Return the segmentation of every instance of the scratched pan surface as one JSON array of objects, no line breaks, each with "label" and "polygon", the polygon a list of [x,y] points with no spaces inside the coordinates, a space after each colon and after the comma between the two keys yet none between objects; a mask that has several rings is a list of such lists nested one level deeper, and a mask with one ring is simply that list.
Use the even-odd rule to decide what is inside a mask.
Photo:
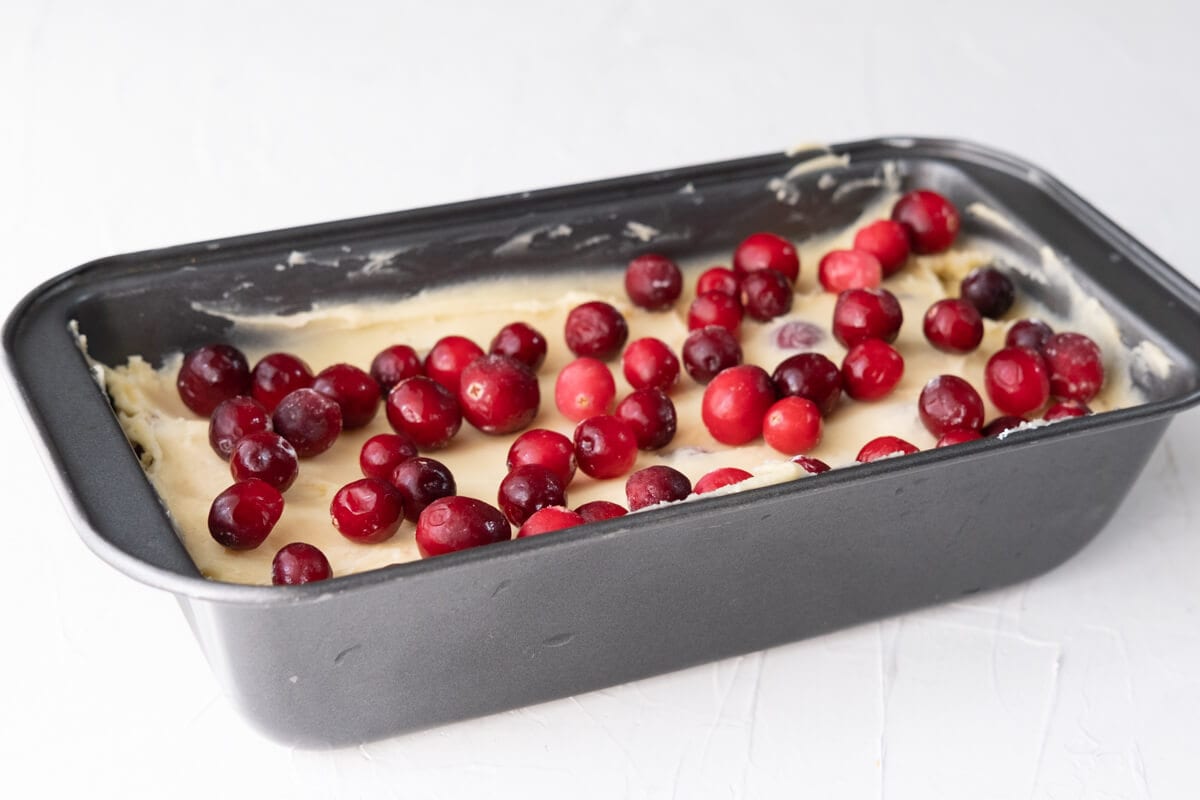
[{"label": "scratched pan surface", "polygon": [[[13,311],[3,332],[6,362],[81,536],[97,554],[132,577],[174,593],[222,686],[251,721],[274,738],[308,747],[358,742],[577,693],[791,641],[1029,578],[1064,561],[1098,533],[1125,496],[1174,414],[1200,400],[1200,291],[1050,176],[1018,159],[964,142],[889,138],[834,146],[850,165],[810,161],[821,153],[780,154],[114,257],[82,266],[37,288]],[[1014,228],[965,215],[965,229],[1020,263],[1036,264],[1043,244],[1060,254],[1077,280],[1112,313],[1128,345],[1150,339],[1174,362],[1169,372],[1135,369],[1133,378],[1150,403],[1014,435],[831,472],[794,482],[652,511],[579,529],[298,587],[251,587],[204,580],[190,561],[67,328],[76,319],[97,359],[114,364],[137,352],[152,360],[223,337],[229,321],[195,310],[197,302],[249,311],[293,312],[322,301],[408,295],[423,288],[491,274],[615,268],[648,249],[679,255],[730,250],[749,230],[775,230],[798,239],[850,223],[881,189],[885,174],[896,175],[901,189],[922,186],[941,190],[962,208],[981,201],[1015,221]],[[1072,302],[1063,285],[1026,278],[1020,288],[1061,312]],[[288,263],[291,251],[305,251],[311,264]]]}]

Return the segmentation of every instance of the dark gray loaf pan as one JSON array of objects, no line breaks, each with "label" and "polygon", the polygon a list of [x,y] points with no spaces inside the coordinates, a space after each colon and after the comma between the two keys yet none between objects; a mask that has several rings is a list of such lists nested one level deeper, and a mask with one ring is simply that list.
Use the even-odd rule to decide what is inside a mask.
[{"label": "dark gray loaf pan", "polygon": [[[1049,175],[1018,159],[967,143],[927,139],[884,139],[833,146],[850,164],[813,170],[791,169],[820,153],[779,154],[108,258],[75,269],[37,288],[13,311],[3,331],[6,362],[82,537],[97,554],[134,578],[175,594],[221,684],[249,719],[272,737],[309,747],[353,743],[577,693],[795,640],[1029,578],[1066,560],[1098,532],[1127,493],[1174,414],[1200,400],[1200,291]],[[751,230],[775,230],[797,239],[849,223],[877,193],[885,172],[905,187],[934,187],[964,208],[979,200],[1009,216],[1019,230],[963,215],[967,232],[1033,265],[1040,245],[1050,245],[1114,317],[1127,344],[1153,340],[1175,364],[1168,373],[1133,374],[1150,403],[1017,434],[831,472],[794,482],[656,510],[583,528],[296,587],[253,587],[209,581],[199,577],[80,353],[67,324],[77,319],[95,357],[111,364],[139,352],[151,360],[224,337],[228,321],[194,310],[195,300],[286,313],[323,301],[409,294],[424,287],[495,273],[614,267],[649,249],[678,256],[729,250]],[[1052,287],[1033,281],[1022,287],[1053,307],[1069,301]],[[340,266],[303,264],[277,269],[294,249]],[[630,220],[660,232],[648,243],[628,234]],[[524,233],[527,249],[501,246]],[[571,235],[548,235],[565,223]]]}]

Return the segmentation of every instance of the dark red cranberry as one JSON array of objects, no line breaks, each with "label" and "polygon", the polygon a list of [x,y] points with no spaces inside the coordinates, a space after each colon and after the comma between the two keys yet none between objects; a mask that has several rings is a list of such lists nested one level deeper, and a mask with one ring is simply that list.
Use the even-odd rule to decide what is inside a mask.
[{"label": "dark red cranberry", "polygon": [[661,254],[644,254],[632,260],[628,265],[625,276],[625,288],[630,298],[636,306],[653,311],[664,310],[672,306],[681,294],[683,281],[680,269],[672,260]]},{"label": "dark red cranberry", "polygon": [[669,347],[659,339],[648,337],[632,341],[624,352],[622,359],[623,371],[626,379],[634,389],[657,388],[667,391],[677,382],[680,370],[679,361]]},{"label": "dark red cranberry", "polygon": [[281,399],[295,389],[311,387],[314,379],[312,372],[306,363],[297,357],[287,353],[273,353],[263,357],[254,367],[251,376],[251,395],[269,412],[273,412]]},{"label": "dark red cranberry", "polygon": [[575,428],[574,441],[578,466],[587,475],[600,479],[620,477],[631,469],[637,458],[637,441],[634,431],[626,421],[611,415],[597,415],[583,421]]},{"label": "dark red cranberry", "polygon": [[1005,343],[1006,347],[1020,347],[1040,353],[1048,339],[1054,335],[1052,328],[1043,321],[1036,319],[1022,319],[1013,324],[1007,333]]},{"label": "dark red cranberry", "polygon": [[415,522],[423,510],[434,501],[445,497],[454,496],[457,492],[456,482],[449,469],[442,463],[434,459],[418,456],[397,464],[390,478],[390,483],[399,491],[403,498],[406,517]]},{"label": "dark red cranberry", "polygon": [[1028,420],[1021,416],[1011,415],[1004,415],[993,420],[983,427],[981,432],[984,438],[997,438],[1004,434],[1017,429],[1026,424]]},{"label": "dark red cranberry", "polygon": [[754,319],[761,321],[768,321],[791,311],[794,295],[792,287],[785,276],[774,270],[760,270],[747,275],[741,282],[741,299],[745,312]]},{"label": "dark red cranberry", "polygon": [[1032,351],[1014,347],[1007,347],[992,355],[985,368],[985,386],[988,396],[996,407],[1005,414],[1022,415],[1042,407],[1049,400],[1050,388],[1049,378],[1042,358]]},{"label": "dark red cranberry", "polygon": [[709,292],[697,296],[690,305],[687,317],[688,330],[692,331],[714,325],[719,326],[736,335],[739,331],[744,312],[741,302],[738,297],[718,292]]},{"label": "dark red cranberry", "polygon": [[461,427],[462,413],[456,397],[441,384],[426,376],[414,376],[398,383],[388,395],[386,406],[387,419],[395,431],[408,435],[420,448],[433,449],[445,447]]},{"label": "dark red cranberry", "polygon": [[835,305],[832,324],[833,336],[844,346],[848,348],[868,338],[880,339],[888,343],[895,342],[903,322],[903,313],[901,305],[892,293],[884,289],[859,288],[846,290],[840,293]]},{"label": "dark red cranberry", "polygon": [[253,478],[262,480],[282,493],[291,487],[299,473],[298,456],[293,446],[281,436],[273,432],[264,431],[245,435],[235,443],[230,461],[232,478],[239,483]]},{"label": "dark red cranberry", "polygon": [[343,427],[348,430],[364,427],[374,419],[380,404],[379,386],[368,373],[349,364],[342,363],[329,366],[316,375],[312,388],[331,399],[338,404],[342,412]]},{"label": "dark red cranberry", "polygon": [[820,353],[809,352],[794,355],[786,359],[777,366],[772,375],[772,380],[780,397],[796,396],[808,399],[817,405],[822,415],[828,416],[836,407],[840,399],[842,388],[841,372],[836,364]]},{"label": "dark red cranberry", "polygon": [[821,413],[817,405],[804,397],[789,396],[776,401],[767,411],[762,421],[762,435],[767,444],[777,451],[787,454],[797,454],[813,449],[821,440],[823,428]]},{"label": "dark red cranberry", "polygon": [[708,269],[699,276],[696,288],[696,294],[698,295],[713,291],[735,296],[739,293],[739,281],[736,274],[732,270],[719,266]]},{"label": "dark red cranberry", "polygon": [[843,388],[851,398],[861,401],[872,401],[880,399],[890,393],[900,381],[904,370],[904,361],[898,352],[885,342],[875,339],[867,339],[851,347],[842,363]]},{"label": "dark red cranberry", "polygon": [[682,356],[685,368],[690,376],[699,383],[706,384],[722,371],[728,368],[739,365],[742,361],[742,350],[735,336],[723,327],[713,325],[691,331],[685,340],[682,349]]},{"label": "dark red cranberry", "polygon": [[341,534],[352,541],[364,544],[379,543],[392,537],[398,530],[405,516],[403,496],[392,484],[376,478],[362,478],[351,482],[340,488],[331,501],[330,512],[334,525]]},{"label": "dark red cranberry", "polygon": [[819,263],[818,272],[818,279],[824,289],[829,292],[838,293],[851,289],[870,288],[878,287],[882,280],[883,272],[880,262],[874,255],[865,251],[855,250],[835,250],[826,254]]},{"label": "dark red cranberry", "polygon": [[540,392],[538,380],[532,369],[522,362],[507,356],[494,354],[480,357],[467,366],[462,372],[458,398],[463,417],[471,424],[485,433],[496,435],[508,434],[523,429],[529,425],[537,414],[540,402]]},{"label": "dark red cranberry", "polygon": [[544,362],[547,352],[547,342],[542,334],[524,322],[514,322],[503,327],[492,340],[489,349],[491,354],[508,356],[521,362],[536,372]]},{"label": "dark red cranberry", "polygon": [[272,416],[272,428],[291,443],[300,458],[308,458],[318,455],[332,447],[342,429],[342,412],[337,403],[312,388],[302,388],[291,392],[280,401]]},{"label": "dark red cranberry", "polygon": [[428,505],[418,518],[415,537],[420,555],[426,558],[512,539],[511,526],[501,511],[483,501],[467,497],[454,496],[439,499]]},{"label": "dark red cranberry", "polygon": [[1043,415],[1043,419],[1047,421],[1057,421],[1063,419],[1080,417],[1089,415],[1093,412],[1086,404],[1071,400],[1066,400],[1052,404]]},{"label": "dark red cranberry", "polygon": [[938,253],[947,250],[954,242],[960,227],[960,219],[957,209],[942,195],[926,190],[916,190],[903,195],[893,207],[891,218],[905,229],[913,252],[920,254]]},{"label": "dark red cranberry", "polygon": [[270,415],[260,403],[248,396],[237,396],[221,402],[214,410],[210,419],[209,432],[209,443],[213,450],[223,459],[228,460],[237,441],[247,434],[271,430],[271,422]]},{"label": "dark red cranberry", "polygon": [[669,466],[655,465],[636,471],[627,478],[625,490],[630,510],[635,511],[662,503],[683,500],[691,493],[692,487],[689,479],[682,473]]},{"label": "dark red cranberry", "polygon": [[384,398],[396,384],[410,377],[423,374],[423,365],[415,350],[408,345],[398,344],[387,347],[375,356],[370,367],[370,374],[377,384]]},{"label": "dark red cranberry", "polygon": [[776,346],[785,350],[810,349],[821,343],[825,338],[825,333],[817,325],[801,320],[791,320],[778,327],[774,337]]},{"label": "dark red cranberry", "polygon": [[1048,369],[1051,394],[1058,398],[1087,403],[1099,393],[1104,381],[1104,370],[1100,348],[1089,338],[1081,334],[1068,332],[1053,335],[1046,342],[1042,352]]},{"label": "dark red cranberry", "polygon": [[752,272],[767,269],[772,269],[782,273],[792,284],[797,280],[800,269],[800,260],[795,248],[788,240],[771,233],[760,232],[751,235],[741,242],[735,250],[733,258],[733,269],[740,281]]},{"label": "dark red cranberry", "polygon": [[602,361],[584,356],[568,364],[562,369],[556,379],[555,390],[555,404],[561,414],[572,421],[577,422],[600,413],[607,413],[616,395],[616,385],[610,370]]},{"label": "dark red cranberry", "polygon": [[983,436],[980,430],[972,428],[956,428],[947,431],[940,436],[936,443],[935,447],[939,448],[981,439]]},{"label": "dark red cranberry", "polygon": [[960,354],[970,352],[976,348],[982,340],[984,329],[982,318],[976,308],[965,300],[948,298],[935,302],[926,312],[923,325],[926,338],[937,349],[944,352]]},{"label": "dark red cranberry", "polygon": [[983,317],[995,320],[1001,318],[1013,305],[1015,298],[1015,287],[1010,278],[994,267],[982,267],[974,270],[963,279],[960,290],[960,297],[973,305]]},{"label": "dark red cranberry", "polygon": [[497,497],[498,505],[512,524],[520,527],[535,511],[551,506],[565,506],[566,498],[564,484],[554,471],[536,464],[521,465],[507,473],[500,483]]},{"label": "dark red cranberry", "polygon": [[213,539],[226,548],[241,550],[255,549],[266,539],[282,514],[285,500],[279,491],[264,481],[253,478],[232,485],[216,497],[211,505],[208,517],[208,527]]},{"label": "dark red cranberry", "polygon": [[752,473],[733,467],[724,467],[711,471],[700,478],[694,486],[693,491],[698,495],[709,493],[718,489],[737,484],[753,477]]},{"label": "dark red cranberry", "polygon": [[425,375],[449,390],[452,396],[457,396],[462,371],[474,360],[484,355],[483,350],[471,340],[461,336],[451,335],[438,340],[426,356],[423,367]]},{"label": "dark red cranberry", "polygon": [[509,471],[524,465],[535,464],[551,470],[557,475],[565,488],[570,484],[576,472],[576,463],[573,443],[568,437],[554,431],[543,429],[533,429],[521,434],[513,443],[508,451],[506,464]]},{"label": "dark red cranberry", "polygon": [[796,464],[810,474],[819,474],[829,471],[831,468],[827,463],[817,458],[805,455],[796,455],[789,460]]},{"label": "dark red cranberry", "polygon": [[960,428],[979,429],[984,423],[984,408],[982,399],[977,392],[965,379],[952,375],[940,375],[930,380],[921,391],[918,403],[920,417],[927,430],[937,438],[951,430]]},{"label": "dark red cranberry", "polygon": [[568,313],[564,329],[566,343],[571,352],[580,357],[593,357],[603,361],[608,360],[619,354],[628,337],[628,326],[626,320],[616,308],[602,301],[592,301],[577,306]]},{"label": "dark red cranberry", "polygon": [[916,446],[898,437],[892,436],[882,436],[871,440],[864,445],[856,457],[856,461],[860,463],[867,463],[890,457],[915,453],[920,450]]},{"label": "dark red cranberry", "polygon": [[390,481],[396,466],[402,462],[418,455],[417,444],[405,433],[383,433],[371,437],[362,446],[359,458],[360,468],[364,476]]},{"label": "dark red cranberry", "polygon": [[237,348],[223,344],[215,344],[201,347],[186,354],[176,381],[177,389],[182,400],[192,411],[207,418],[220,403],[235,396],[249,394],[251,389],[251,380],[249,366],[245,357]]},{"label": "dark red cranberry", "polygon": [[719,442],[729,445],[741,445],[753,440],[761,434],[763,417],[776,399],[775,387],[769,375],[760,367],[753,365],[741,365],[723,371],[706,387],[702,402],[702,419],[710,434]]},{"label": "dark red cranberry", "polygon": [[272,563],[272,584],[277,585],[297,585],[330,579],[333,574],[329,561],[319,548],[299,541],[284,546],[276,554]]},{"label": "dark red cranberry", "polygon": [[858,231],[853,242],[853,249],[870,253],[878,259],[885,277],[893,274],[903,267],[908,258],[910,246],[905,229],[898,223],[892,220],[880,220],[869,224]]},{"label": "dark red cranberry", "polygon": [[581,525],[587,522],[579,513],[560,507],[547,507],[539,510],[530,516],[520,527],[517,534],[517,539],[551,532]]},{"label": "dark red cranberry", "polygon": [[642,450],[656,450],[666,446],[675,436],[677,425],[677,418],[674,404],[664,391],[656,388],[635,390],[617,405],[614,414],[628,424],[634,433],[638,448]]},{"label": "dark red cranberry", "polygon": [[626,515],[627,511],[622,505],[608,501],[599,500],[586,503],[574,510],[587,522],[597,522]]}]

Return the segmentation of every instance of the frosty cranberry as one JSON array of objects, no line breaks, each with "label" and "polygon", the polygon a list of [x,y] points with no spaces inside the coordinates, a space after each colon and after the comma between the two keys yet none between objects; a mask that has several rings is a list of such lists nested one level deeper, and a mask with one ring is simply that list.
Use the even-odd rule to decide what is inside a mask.
[{"label": "frosty cranberry", "polygon": [[1048,339],[1054,335],[1052,328],[1043,321],[1035,319],[1022,319],[1013,324],[1006,334],[1005,347],[1020,347],[1040,353]]},{"label": "frosty cranberry", "polygon": [[768,321],[791,311],[794,295],[792,287],[785,276],[774,270],[761,270],[748,274],[741,282],[741,300],[746,314],[759,321]]},{"label": "frosty cranberry", "polygon": [[596,414],[607,412],[616,396],[616,385],[609,368],[601,361],[587,356],[575,360],[564,367],[556,378],[555,391],[555,404],[561,414],[576,423]]},{"label": "frosty cranberry", "polygon": [[668,466],[662,465],[655,465],[636,471],[627,478],[625,490],[630,510],[635,511],[662,503],[682,500],[690,494],[692,489],[690,481],[684,474]]},{"label": "frosty cranberry", "polygon": [[979,429],[971,428],[955,428],[947,431],[940,436],[936,443],[935,447],[939,448],[981,439],[983,436]]},{"label": "frosty cranberry", "polygon": [[892,293],[884,289],[858,288],[840,292],[834,308],[832,330],[835,339],[848,348],[868,338],[880,339],[888,343],[895,342],[903,322],[903,313],[901,305]]},{"label": "frosty cranberry", "polygon": [[433,449],[445,447],[461,427],[462,413],[457,400],[443,385],[426,376],[413,376],[397,384],[388,395],[386,406],[386,415],[393,429],[410,437],[420,448]]},{"label": "frosty cranberry", "polygon": [[886,458],[919,452],[919,448],[903,439],[893,436],[882,436],[871,440],[864,445],[856,457],[856,461],[860,463],[867,463]]},{"label": "frosty cranberry", "polygon": [[574,477],[576,469],[574,446],[570,439],[562,434],[547,429],[534,429],[525,432],[514,441],[507,454],[506,466],[510,471],[524,465],[535,464],[551,470],[558,476],[563,486],[568,486]]},{"label": "frosty cranberry", "polygon": [[818,264],[818,280],[826,291],[837,293],[850,289],[878,287],[882,280],[883,274],[882,266],[877,258],[870,253],[858,250],[835,250],[826,254]]},{"label": "frosty cranberry", "polygon": [[997,438],[1004,434],[1016,430],[1028,422],[1024,417],[1015,415],[1005,415],[994,419],[983,427],[981,431],[982,436],[986,438]]},{"label": "frosty cranberry", "polygon": [[898,223],[892,220],[879,220],[864,227],[856,233],[853,243],[853,249],[870,253],[879,261],[885,277],[895,273],[904,266],[909,254],[909,241],[904,228]]},{"label": "frosty cranberry", "polygon": [[822,354],[811,352],[792,355],[777,366],[772,374],[772,380],[780,397],[795,396],[805,398],[816,404],[822,415],[828,416],[837,407],[842,391],[842,381],[841,372],[836,364]]},{"label": "frosty cranberry", "polygon": [[1012,306],[1015,299],[1015,288],[1011,279],[994,267],[982,267],[974,270],[963,279],[960,290],[960,297],[974,306],[982,316],[993,320],[1001,318]]},{"label": "frosty cranberry", "polygon": [[597,522],[622,516],[628,513],[623,506],[609,501],[597,500],[579,506],[575,511],[587,522]]},{"label": "frosty cranberry", "polygon": [[992,355],[985,368],[985,388],[990,399],[1001,412],[1012,415],[1021,415],[1042,407],[1049,400],[1050,386],[1049,378],[1042,358],[1034,352],[1021,348],[1007,347]]},{"label": "frosty cranberry", "polygon": [[473,498],[454,496],[436,500],[423,510],[417,522],[415,538],[421,556],[426,558],[509,540],[512,536],[511,526],[501,511],[485,502]]},{"label": "frosty cranberry", "polygon": [[268,536],[283,512],[284,500],[280,492],[264,481],[252,478],[232,485],[216,497],[211,505],[207,521],[210,534],[223,547],[239,550],[248,550],[258,547]]},{"label": "frosty cranberry", "polygon": [[937,438],[949,431],[958,428],[977,429],[982,426],[984,419],[984,409],[983,402],[977,391],[965,379],[952,375],[940,375],[930,380],[921,391],[918,403],[920,417],[927,430]]},{"label": "frosty cranberry", "polygon": [[517,538],[523,538],[569,528],[584,524],[588,521],[577,512],[560,507],[546,507],[532,514],[520,527],[517,534]]},{"label": "frosty cranberry", "polygon": [[457,396],[462,371],[474,360],[484,355],[483,350],[471,340],[461,336],[451,335],[438,340],[426,356],[423,367],[424,374],[446,388],[453,396]]},{"label": "frosty cranberry", "polygon": [[890,393],[900,381],[904,370],[904,361],[898,352],[885,342],[875,339],[867,339],[851,347],[842,363],[843,388],[851,398],[861,401],[872,401],[880,399]]},{"label": "frosty cranberry", "polygon": [[471,424],[485,433],[496,435],[512,433],[528,426],[536,416],[540,402],[540,390],[536,375],[529,366],[511,357],[493,354],[477,358],[461,372],[458,398],[463,417]]},{"label": "frosty cranberry", "polygon": [[735,250],[733,258],[733,269],[740,281],[753,272],[766,269],[772,269],[781,273],[793,284],[798,277],[800,269],[799,257],[793,245],[787,240],[773,233],[760,232],[751,235],[741,242]]},{"label": "frosty cranberry", "polygon": [[927,311],[924,317],[923,326],[926,338],[935,348],[944,352],[962,354],[974,350],[982,340],[984,329],[982,318],[977,309],[965,300],[948,298],[935,302]]},{"label": "frosty cranberry", "polygon": [[740,287],[738,277],[732,270],[722,267],[712,267],[701,274],[697,280],[696,293],[698,295],[714,291],[734,296],[738,295]]},{"label": "frosty cranberry", "polygon": [[418,456],[396,464],[389,481],[399,492],[403,498],[406,517],[415,522],[423,510],[435,500],[455,495],[457,491],[455,479],[449,469],[442,463],[434,459]]},{"label": "frosty cranberry", "polygon": [[184,357],[176,383],[178,392],[185,405],[197,414],[207,417],[223,401],[239,395],[249,394],[251,387],[249,366],[244,355],[236,348],[221,343],[201,347],[191,351]]},{"label": "frosty cranberry", "polygon": [[273,430],[289,441],[300,458],[311,458],[327,450],[334,444],[342,429],[342,413],[337,403],[312,388],[302,388],[291,392],[280,401],[271,417]]},{"label": "frosty cranberry", "polygon": [[669,308],[681,296],[683,280],[680,269],[672,260],[660,254],[644,254],[634,259],[629,263],[625,275],[625,289],[634,304],[647,310],[658,311]]},{"label": "frosty cranberry", "polygon": [[903,195],[893,207],[891,218],[905,229],[913,252],[920,254],[938,253],[947,250],[953,243],[960,227],[960,219],[957,209],[943,195],[927,190],[916,190]]},{"label": "frosty cranberry", "polygon": [[677,418],[674,404],[664,391],[656,388],[636,390],[617,404],[614,414],[628,424],[634,433],[638,448],[642,450],[656,450],[666,446],[675,436],[677,425]]},{"label": "frosty cranberry", "polygon": [[1104,371],[1100,349],[1090,338],[1081,334],[1068,332],[1053,335],[1046,341],[1042,353],[1048,368],[1051,394],[1060,399],[1067,399],[1085,403],[1093,399],[1099,392],[1104,382]]},{"label": "frosty cranberry", "polygon": [[263,357],[254,367],[251,376],[251,394],[268,412],[272,412],[283,397],[296,389],[311,387],[314,377],[308,365],[297,357],[287,353],[273,353]]},{"label": "frosty cranberry", "polygon": [[669,347],[659,339],[648,337],[631,342],[622,356],[622,365],[625,378],[634,389],[657,388],[667,391],[677,382],[680,370],[679,361]]},{"label": "frosty cranberry", "polygon": [[520,465],[506,474],[500,483],[498,493],[498,506],[512,524],[520,526],[537,510],[551,506],[563,506],[566,502],[564,485],[556,473],[549,469],[535,464]]},{"label": "frosty cranberry", "polygon": [[271,427],[270,415],[262,405],[249,396],[239,396],[223,401],[214,410],[210,419],[209,430],[209,443],[213,450],[222,458],[228,460],[237,441],[247,434],[263,431],[269,431]]},{"label": "frosty cranberry", "polygon": [[628,336],[628,326],[626,320],[616,308],[606,302],[592,301],[577,306],[568,313],[564,329],[566,343],[571,352],[580,357],[593,357],[603,361],[616,356],[624,345]]},{"label": "frosty cranberry", "polygon": [[364,427],[376,416],[380,403],[379,386],[368,373],[349,364],[341,363],[328,367],[316,375],[312,388],[336,402],[341,409],[343,426],[347,430]]},{"label": "frosty cranberry", "polygon": [[1063,419],[1079,417],[1090,415],[1092,411],[1086,404],[1071,400],[1066,400],[1052,404],[1043,415],[1043,419],[1047,421],[1057,421]]},{"label": "frosty cranberry", "polygon": [[578,466],[587,475],[600,479],[620,477],[631,469],[637,458],[637,442],[634,432],[627,422],[612,415],[597,415],[583,421],[575,428],[574,441]]},{"label": "frosty cranberry", "polygon": [[692,331],[712,325],[721,327],[736,335],[740,327],[744,312],[741,302],[738,297],[718,292],[707,292],[696,297],[690,305],[687,317],[688,330]]},{"label": "frosty cranberry", "polygon": [[751,473],[741,469],[732,467],[724,467],[711,471],[700,478],[694,486],[693,490],[695,494],[699,495],[708,493],[724,487],[737,484],[753,477]]},{"label": "frosty cranberry", "polygon": [[342,535],[354,542],[365,544],[379,543],[392,537],[398,530],[405,516],[403,497],[397,489],[386,481],[369,477],[355,480],[338,490],[331,501],[330,512],[333,524]]},{"label": "frosty cranberry", "polygon": [[273,432],[262,431],[243,436],[234,445],[230,461],[231,475],[236,482],[242,482],[252,478],[262,480],[282,493],[292,486],[299,473],[297,453],[292,445],[281,436]]},{"label": "frosty cranberry", "polygon": [[801,320],[791,320],[781,325],[776,329],[774,337],[776,346],[785,350],[811,349],[822,342],[825,338],[825,334],[817,325]]},{"label": "frosty cranberry", "polygon": [[723,370],[740,364],[742,360],[742,350],[735,336],[728,330],[719,326],[712,325],[691,331],[682,346],[682,356],[685,368],[690,376],[699,383],[704,384],[710,381]]},{"label": "frosty cranberry", "polygon": [[776,399],[775,387],[767,373],[756,365],[741,365],[723,371],[707,385],[702,401],[702,419],[710,434],[719,442],[729,445],[745,444],[761,435],[763,417]]},{"label": "frosty cranberry", "polygon": [[365,477],[371,477],[390,481],[395,468],[400,463],[419,454],[416,444],[407,434],[397,433],[383,433],[371,437],[363,445],[360,451],[359,460],[360,469]]},{"label": "frosty cranberry", "polygon": [[828,471],[832,468],[823,461],[814,457],[806,455],[796,455],[789,460],[796,464],[810,474],[820,474]]},{"label": "frosty cranberry", "polygon": [[762,435],[767,444],[779,452],[787,454],[798,454],[814,448],[820,442],[823,427],[821,413],[816,404],[804,397],[788,396],[777,401],[767,410],[762,422]]},{"label": "frosty cranberry", "polygon": [[423,365],[415,350],[408,345],[398,344],[387,347],[375,356],[370,366],[370,374],[379,387],[381,395],[385,397],[396,384],[410,377],[423,374]]},{"label": "frosty cranberry", "polygon": [[276,554],[272,562],[272,585],[297,585],[329,579],[334,575],[328,560],[322,551],[313,545],[301,542],[295,542],[284,546]]},{"label": "frosty cranberry", "polygon": [[536,372],[544,362],[547,352],[547,342],[543,335],[524,322],[514,322],[503,327],[491,341],[489,348],[491,354],[508,356],[521,362]]}]

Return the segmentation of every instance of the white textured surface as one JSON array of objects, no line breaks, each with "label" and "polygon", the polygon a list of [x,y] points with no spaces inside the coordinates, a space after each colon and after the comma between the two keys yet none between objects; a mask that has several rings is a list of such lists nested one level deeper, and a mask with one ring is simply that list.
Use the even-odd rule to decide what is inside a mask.
[{"label": "white textured surface", "polygon": [[[415,4],[265,4],[41,3],[7,0],[0,9],[0,239],[4,246],[0,307],[7,309],[36,282],[99,255],[774,150],[796,142],[913,133],[967,137],[1018,153],[1050,169],[1196,281],[1195,226],[1200,104],[1196,11],[1184,3],[992,4],[622,3],[480,3],[456,14]],[[5,391],[0,396],[7,451],[0,465],[6,520],[1,584],[0,749],[5,795],[212,796],[586,797],[875,796],[902,797],[1195,797],[1200,710],[1200,505],[1200,413],[1181,416],[1118,515],[1090,547],[1056,572],[1006,591],[655,679],[353,749],[295,753],[252,734],[220,695],[170,596],[131,582],[89,554],[70,529]]]}]

